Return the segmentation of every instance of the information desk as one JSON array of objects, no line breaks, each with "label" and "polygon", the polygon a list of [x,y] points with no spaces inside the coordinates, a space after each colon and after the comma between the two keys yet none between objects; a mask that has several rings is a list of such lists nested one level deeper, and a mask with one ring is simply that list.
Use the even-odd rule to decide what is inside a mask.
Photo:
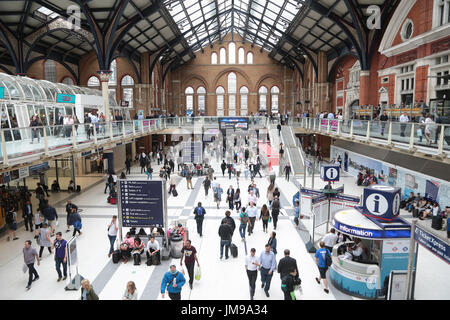
[{"label": "information desk", "polygon": [[344,234],[353,238],[360,238],[364,251],[364,258],[361,262],[353,261],[349,259],[343,259],[343,252],[340,252],[344,243],[338,243],[333,247],[332,258],[332,265],[330,268],[330,278],[333,285],[345,293],[359,297],[375,299],[385,294],[383,288],[386,286],[391,270],[407,270],[408,265],[410,226],[402,220],[384,225],[377,223],[363,215],[358,209],[347,209],[338,211],[333,218],[332,223],[336,231]]}]

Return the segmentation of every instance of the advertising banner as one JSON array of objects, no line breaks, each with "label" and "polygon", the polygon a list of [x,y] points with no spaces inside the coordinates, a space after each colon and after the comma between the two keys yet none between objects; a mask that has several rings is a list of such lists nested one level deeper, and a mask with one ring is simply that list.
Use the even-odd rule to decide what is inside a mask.
[{"label": "advertising banner", "polygon": [[338,124],[338,120],[321,119],[321,131],[328,130],[328,125],[329,121],[331,122],[330,126],[330,130],[334,132],[337,132]]},{"label": "advertising banner", "polygon": [[144,180],[140,181],[124,180],[119,180],[119,208],[122,219],[122,223],[123,227],[163,227],[163,218],[164,214],[163,207],[163,181],[148,181]]},{"label": "advertising banner", "polygon": [[75,104],[76,96],[74,95],[58,93],[57,96],[57,102],[60,103],[70,103]]},{"label": "advertising banner", "polygon": [[77,255],[77,248],[76,237],[72,237],[67,243],[68,256],[69,262],[69,266],[73,266],[77,264],[78,260]]},{"label": "advertising banner", "polygon": [[414,233],[414,237],[415,241],[424,247],[438,257],[449,264],[450,264],[450,246],[430,233],[426,231],[421,228],[416,226]]}]

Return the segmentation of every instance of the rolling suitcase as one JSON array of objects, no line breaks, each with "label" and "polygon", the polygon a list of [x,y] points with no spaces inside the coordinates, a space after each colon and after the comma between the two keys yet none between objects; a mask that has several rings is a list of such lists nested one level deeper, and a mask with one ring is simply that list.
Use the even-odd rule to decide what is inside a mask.
[{"label": "rolling suitcase", "polygon": [[431,227],[436,230],[441,230],[442,228],[442,217],[439,215],[432,217],[432,222]]},{"label": "rolling suitcase", "polygon": [[115,262],[115,264],[119,262],[120,260],[120,250],[115,250],[112,255],[112,260],[114,264]]},{"label": "rolling suitcase", "polygon": [[177,193],[176,189],[173,189],[172,191],[172,195],[175,197],[179,196],[178,195],[178,191]]},{"label": "rolling suitcase", "polygon": [[235,258],[238,256],[238,249],[236,245],[232,243],[230,246],[231,255]]}]

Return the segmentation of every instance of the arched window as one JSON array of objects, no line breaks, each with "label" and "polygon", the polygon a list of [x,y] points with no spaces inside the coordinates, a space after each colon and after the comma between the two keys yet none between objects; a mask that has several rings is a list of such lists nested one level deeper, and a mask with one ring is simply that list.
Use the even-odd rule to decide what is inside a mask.
[{"label": "arched window", "polygon": [[134,81],[132,77],[128,75],[127,75],[122,78],[121,82],[122,90],[122,100],[126,103],[124,104],[128,104],[128,107],[133,107],[133,95],[134,85]]},{"label": "arched window", "polygon": [[245,52],[244,48],[240,48],[238,51],[238,63],[241,64],[245,64]]},{"label": "arched window", "polygon": [[226,50],[225,48],[221,48],[220,51],[220,64],[226,64]]},{"label": "arched window", "polygon": [[211,64],[217,64],[217,53],[213,52],[211,56]]},{"label": "arched window", "polygon": [[232,72],[228,74],[228,91],[229,103],[228,107],[229,111],[229,116],[235,116],[236,114],[236,102],[237,84],[237,80],[236,73]]},{"label": "arched window", "polygon": [[236,54],[235,43],[233,42],[232,41],[229,45],[228,50],[229,58],[228,63],[231,64],[235,64],[236,62]]},{"label": "arched window", "polygon": [[68,77],[65,77],[62,81],[63,84],[72,85],[74,85],[74,80],[73,82],[72,78]]},{"label": "arched window", "polygon": [[198,111],[201,112],[205,112],[206,110],[206,90],[204,87],[200,87],[197,89],[198,103]]},{"label": "arched window", "polygon": [[217,116],[223,116],[224,114],[224,97],[225,91],[223,87],[219,86],[216,90],[217,102]]},{"label": "arched window", "polygon": [[193,98],[194,93],[194,89],[191,87],[187,87],[185,91],[186,99],[186,114],[189,114],[193,112],[194,108],[194,96]]},{"label": "arched window", "polygon": [[248,112],[248,97],[249,91],[247,87],[243,86],[240,90],[240,115],[243,116],[247,116]]},{"label": "arched window", "polygon": [[100,82],[98,78],[99,77],[93,76],[91,76],[88,80],[88,84],[87,82],[88,87],[95,88],[101,87],[100,86]]},{"label": "arched window", "polygon": [[251,52],[247,53],[247,64],[253,64],[253,54],[254,53]]},{"label": "arched window", "polygon": [[263,87],[260,87],[258,92],[259,94],[259,111],[266,111],[267,109],[267,95],[268,91],[266,87],[265,86],[261,86]]},{"label": "arched window", "polygon": [[116,60],[114,60],[111,62],[110,69],[111,72],[108,84],[108,86],[116,86],[117,84],[117,69]]},{"label": "arched window", "polygon": [[52,82],[56,82],[56,64],[54,60],[46,60],[44,64],[45,80]]},{"label": "arched window", "polygon": [[280,91],[278,87],[277,86],[273,86],[271,89],[271,112],[274,113],[278,113],[279,111],[279,93]]}]

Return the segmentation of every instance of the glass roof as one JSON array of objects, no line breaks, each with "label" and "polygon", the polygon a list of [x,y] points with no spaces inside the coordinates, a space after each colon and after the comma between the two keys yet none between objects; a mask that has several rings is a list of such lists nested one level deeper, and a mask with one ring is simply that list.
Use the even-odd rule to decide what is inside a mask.
[{"label": "glass roof", "polygon": [[[61,83],[54,83],[44,80],[37,80],[26,77],[8,75],[0,72],[0,86],[5,87],[5,93],[4,100],[18,100],[40,102],[46,101],[56,103],[57,95],[58,93],[69,94],[80,94],[102,96],[102,92],[99,90],[90,88],[74,86]],[[117,106],[117,103],[114,96],[109,96],[110,105]]]},{"label": "glass roof", "polygon": [[217,0],[166,0],[165,3],[170,13],[194,52],[221,38],[229,32],[234,32],[240,35],[246,40],[259,46],[268,51],[272,51],[302,6],[304,1],[286,0]]}]

